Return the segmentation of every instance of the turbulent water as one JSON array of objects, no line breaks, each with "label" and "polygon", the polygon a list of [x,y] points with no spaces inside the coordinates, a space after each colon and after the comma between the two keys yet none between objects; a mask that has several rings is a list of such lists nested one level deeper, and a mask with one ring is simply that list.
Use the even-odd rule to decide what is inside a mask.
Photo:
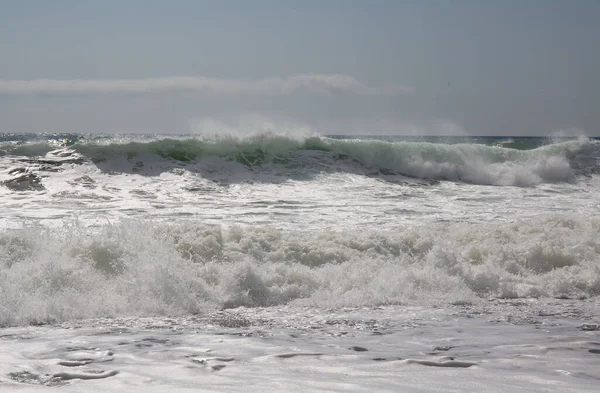
[{"label": "turbulent water", "polygon": [[207,307],[264,306],[297,303],[325,307],[441,302],[470,302],[489,297],[588,297],[600,294],[600,176],[600,142],[585,138],[556,141],[538,138],[502,138],[401,140],[392,138],[360,139],[266,135],[218,139],[60,135],[4,135],[0,146],[1,186],[0,279],[0,325],[52,322],[85,317],[195,313]]},{"label": "turbulent water", "polygon": [[[28,135],[5,134],[0,137],[0,327],[71,323],[92,318],[186,318],[241,307],[244,321],[291,309],[290,315],[351,308],[420,307],[425,310],[471,307],[478,310],[490,301],[536,301],[543,305],[558,299],[595,303],[600,293],[600,141],[593,138],[440,138],[283,136],[274,134],[206,139],[192,136]],[[31,370],[10,379],[26,383],[39,383],[41,378]],[[280,314],[270,326],[290,327]]]}]

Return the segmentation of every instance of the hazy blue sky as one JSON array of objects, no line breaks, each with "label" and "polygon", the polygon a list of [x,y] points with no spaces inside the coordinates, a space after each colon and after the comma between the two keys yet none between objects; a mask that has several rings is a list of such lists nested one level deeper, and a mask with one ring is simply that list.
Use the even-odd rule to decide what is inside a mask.
[{"label": "hazy blue sky", "polygon": [[99,0],[95,1],[0,0],[0,132],[191,132],[221,123],[261,123],[309,125],[322,133],[430,133],[467,132],[473,135],[547,135],[560,130],[580,129],[591,135],[600,135],[600,1],[575,0],[419,1],[310,1]]}]

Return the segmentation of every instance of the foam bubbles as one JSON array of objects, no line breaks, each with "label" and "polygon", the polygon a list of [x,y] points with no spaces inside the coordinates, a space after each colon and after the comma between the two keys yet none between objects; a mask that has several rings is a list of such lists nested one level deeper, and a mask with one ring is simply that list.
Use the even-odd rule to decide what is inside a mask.
[{"label": "foam bubbles", "polygon": [[166,224],[158,222],[127,221],[98,228],[88,228],[79,223],[70,223],[59,229],[32,227],[16,230],[4,230],[0,233],[2,262],[0,273],[0,325],[54,322],[78,318],[130,315],[175,315],[197,313],[207,308],[272,306],[290,303],[324,307],[365,306],[389,304],[427,304],[476,302],[486,298],[553,297],[588,297],[600,294],[600,221],[580,216],[553,216],[510,223],[466,224],[429,224],[419,227],[404,227],[394,231],[320,231],[302,232],[261,227],[230,227],[208,226],[197,223]]}]

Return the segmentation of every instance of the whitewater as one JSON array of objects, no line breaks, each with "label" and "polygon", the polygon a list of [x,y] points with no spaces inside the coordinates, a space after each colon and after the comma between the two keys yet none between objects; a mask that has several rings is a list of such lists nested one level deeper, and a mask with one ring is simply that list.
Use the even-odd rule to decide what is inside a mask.
[{"label": "whitewater", "polygon": [[600,374],[600,139],[590,138],[331,136],[278,134],[274,132],[246,136],[30,134],[0,134],[0,391],[145,391],[265,391],[556,392],[598,392]]}]

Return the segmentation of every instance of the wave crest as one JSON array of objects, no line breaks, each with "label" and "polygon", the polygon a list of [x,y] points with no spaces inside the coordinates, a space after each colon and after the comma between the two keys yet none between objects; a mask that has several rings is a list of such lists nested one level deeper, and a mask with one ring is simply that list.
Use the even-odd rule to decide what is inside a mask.
[{"label": "wave crest", "polygon": [[205,174],[205,164],[216,160],[239,165],[242,173],[249,169],[256,174],[265,173],[290,176],[329,172],[347,172],[393,179],[394,175],[436,181],[445,180],[487,185],[516,186],[528,186],[548,182],[574,182],[578,176],[594,174],[600,172],[600,142],[584,138],[560,142],[526,150],[476,143],[459,143],[455,144],[411,141],[391,141],[356,139],[335,139],[317,136],[297,138],[272,134],[263,134],[249,137],[227,137],[211,140],[188,138],[143,139],[136,141],[109,138],[85,140],[69,139],[65,147],[57,152],[49,151],[56,148],[56,142],[48,143],[37,142],[3,147],[5,154],[29,156],[66,154],[65,149],[91,161],[108,173],[129,172],[146,173],[139,167],[149,164],[161,170],[168,170],[185,165],[188,170]]},{"label": "wave crest", "polygon": [[[476,184],[528,186],[546,182],[573,182],[579,174],[596,173],[600,166],[600,144],[585,138],[558,143],[529,150],[521,150],[481,144],[453,144],[418,142],[395,142],[372,140],[343,140],[317,137],[295,138],[266,134],[247,138],[227,138],[214,141],[191,139],[182,140],[168,139],[146,142],[133,142],[125,144],[110,144],[105,146],[82,144],[73,146],[77,151],[93,158],[117,153],[132,159],[149,154],[155,154],[165,159],[189,163],[213,157],[235,162],[259,172],[279,167],[306,172],[346,171],[367,174],[398,175],[421,179],[458,181]],[[315,156],[316,152],[324,153]]]}]

